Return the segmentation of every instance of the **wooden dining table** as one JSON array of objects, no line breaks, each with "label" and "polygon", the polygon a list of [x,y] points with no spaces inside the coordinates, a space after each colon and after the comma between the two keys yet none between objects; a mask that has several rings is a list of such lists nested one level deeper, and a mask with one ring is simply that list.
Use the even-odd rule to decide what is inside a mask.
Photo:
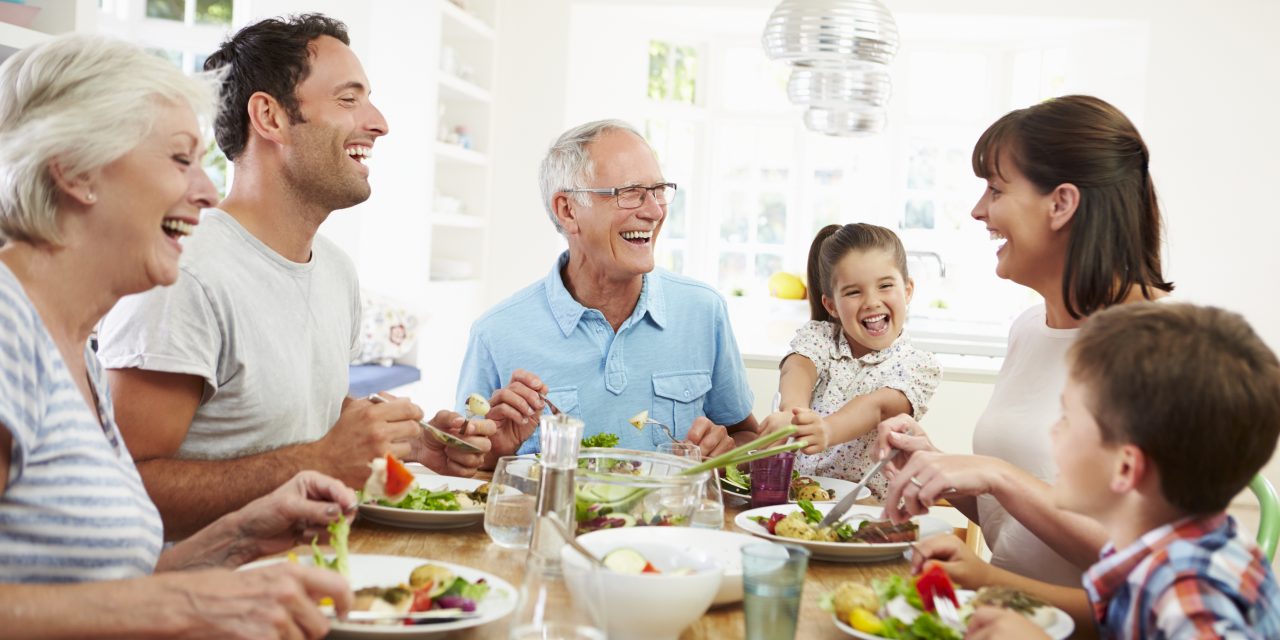
[{"label": "wooden dining table", "polygon": [[[392,527],[358,518],[350,533],[349,544],[351,553],[408,556],[456,563],[491,573],[508,581],[518,588],[522,578],[527,551],[511,550],[492,543],[479,522],[464,528],[444,530],[420,530]],[[849,638],[832,622],[832,616],[818,607],[819,598],[845,581],[869,583],[871,579],[909,574],[909,563],[904,559],[867,563],[833,562],[810,558],[803,588],[800,616],[796,638]],[[712,608],[680,635],[681,640],[743,638],[745,633],[743,608],[740,602]],[[450,638],[506,638],[510,617],[454,633]],[[745,508],[745,503],[726,504],[724,530],[740,531],[733,523],[734,517]]]}]

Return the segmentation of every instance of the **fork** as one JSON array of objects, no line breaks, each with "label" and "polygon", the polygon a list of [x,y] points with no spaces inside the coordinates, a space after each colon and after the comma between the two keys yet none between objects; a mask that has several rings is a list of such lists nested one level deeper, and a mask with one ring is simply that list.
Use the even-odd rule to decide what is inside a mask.
[{"label": "fork", "polygon": [[660,427],[671,440],[673,442],[678,442],[678,439],[674,435],[673,430],[667,425],[651,418],[645,420],[644,424],[651,424]]},{"label": "fork", "polygon": [[546,406],[550,411],[553,416],[558,416],[562,415],[562,411],[553,403],[549,399],[545,394],[539,394],[539,396]]},{"label": "fork", "polygon": [[935,593],[932,598],[935,611],[944,624],[963,634],[966,628],[962,621],[955,605],[950,598]]}]

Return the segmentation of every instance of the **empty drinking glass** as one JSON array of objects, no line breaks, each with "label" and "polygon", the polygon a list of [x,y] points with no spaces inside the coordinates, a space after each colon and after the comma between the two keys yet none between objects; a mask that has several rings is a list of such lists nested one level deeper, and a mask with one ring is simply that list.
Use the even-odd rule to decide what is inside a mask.
[{"label": "empty drinking glass", "polygon": [[[724,513],[723,498],[717,473],[712,471],[704,488],[699,504],[693,515],[691,525],[700,528],[718,529],[722,528],[724,521]],[[657,446],[657,451],[701,462],[702,457],[700,448],[695,444],[684,442],[675,442],[671,443],[662,443]]]},{"label": "empty drinking glass", "polygon": [[485,508],[484,529],[495,544],[511,549],[527,549],[530,540],[535,514],[540,479],[533,473],[536,460],[530,457],[505,456],[499,458],[495,467]]}]

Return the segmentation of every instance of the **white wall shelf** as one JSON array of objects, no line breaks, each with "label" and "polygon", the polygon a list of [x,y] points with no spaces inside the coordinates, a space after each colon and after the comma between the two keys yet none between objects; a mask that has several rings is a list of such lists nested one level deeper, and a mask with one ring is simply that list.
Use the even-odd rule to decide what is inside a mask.
[{"label": "white wall shelf", "polygon": [[440,99],[447,101],[465,101],[484,104],[490,104],[493,98],[489,91],[468,80],[463,79],[441,70],[438,75],[438,80],[440,87]]},{"label": "white wall shelf", "polygon": [[446,0],[441,0],[440,5],[442,15],[446,21],[442,28],[449,29],[460,26],[469,36],[491,41],[496,40],[496,33],[492,26],[472,13],[461,8]]},{"label": "white wall shelf", "polygon": [[446,162],[458,163],[480,167],[488,164],[488,159],[486,155],[472,149],[468,149],[460,146],[441,142],[436,142],[436,153],[438,160]]},{"label": "white wall shelf", "polygon": [[434,213],[429,216],[430,222],[434,225],[445,227],[463,228],[472,229],[484,229],[487,225],[487,221],[479,216],[464,214],[444,214]]}]

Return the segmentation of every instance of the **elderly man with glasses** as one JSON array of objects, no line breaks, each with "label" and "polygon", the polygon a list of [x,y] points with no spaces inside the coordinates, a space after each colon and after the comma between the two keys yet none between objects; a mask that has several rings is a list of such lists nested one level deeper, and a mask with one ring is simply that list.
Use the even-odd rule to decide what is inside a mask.
[{"label": "elderly man with glasses", "polygon": [[473,324],[457,394],[459,408],[474,391],[491,398],[489,417],[499,425],[488,462],[491,466],[497,456],[538,451],[538,418],[548,404],[584,421],[587,434],[618,434],[621,448],[652,450],[673,437],[656,424],[632,424],[632,417],[646,410],[650,419],[670,428],[676,438],[699,445],[704,457],[722,453],[755,437],[756,427],[746,375],[722,297],[708,285],[655,268],[654,249],[677,185],[665,180],[652,149],[632,127],[618,120],[585,123],[560,135],[542,162],[540,178],[543,201],[552,222],[569,244],[548,275],[489,310]]}]

